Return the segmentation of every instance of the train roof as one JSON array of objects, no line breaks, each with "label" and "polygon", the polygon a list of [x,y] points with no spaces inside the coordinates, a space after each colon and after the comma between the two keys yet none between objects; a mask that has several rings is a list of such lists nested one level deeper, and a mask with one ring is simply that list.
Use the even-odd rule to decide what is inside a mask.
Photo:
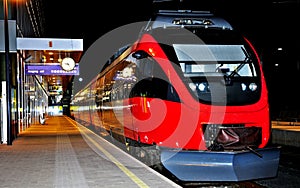
[{"label": "train roof", "polygon": [[232,30],[233,29],[230,23],[228,22],[224,19],[216,16],[212,13],[209,11],[202,11],[182,10],[159,10],[149,22],[146,28],[146,30],[153,29],[161,27],[172,27],[176,26],[181,27],[210,27],[226,29]]}]

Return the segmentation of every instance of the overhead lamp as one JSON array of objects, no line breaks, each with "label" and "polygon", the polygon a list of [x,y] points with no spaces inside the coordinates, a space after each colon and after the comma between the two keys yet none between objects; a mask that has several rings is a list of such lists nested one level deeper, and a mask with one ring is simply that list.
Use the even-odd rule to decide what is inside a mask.
[{"label": "overhead lamp", "polygon": [[43,55],[42,57],[42,61],[44,64],[47,60],[45,55]]},{"label": "overhead lamp", "polygon": [[59,51],[59,55],[58,62],[61,63],[62,62],[61,53]]}]

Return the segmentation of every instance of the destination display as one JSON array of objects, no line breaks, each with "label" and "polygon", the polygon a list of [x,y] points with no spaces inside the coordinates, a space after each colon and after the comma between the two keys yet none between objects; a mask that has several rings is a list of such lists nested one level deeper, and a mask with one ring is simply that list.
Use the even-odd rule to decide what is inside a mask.
[{"label": "destination display", "polygon": [[77,62],[74,68],[74,69],[69,71],[63,70],[60,64],[48,64],[50,65],[44,64],[39,65],[37,64],[26,64],[25,67],[25,74],[28,75],[79,75],[79,65]]}]

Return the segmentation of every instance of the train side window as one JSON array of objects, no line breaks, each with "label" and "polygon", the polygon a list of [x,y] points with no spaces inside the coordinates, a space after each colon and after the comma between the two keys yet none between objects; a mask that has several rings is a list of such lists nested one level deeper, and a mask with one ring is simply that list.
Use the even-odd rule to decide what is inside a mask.
[{"label": "train side window", "polygon": [[137,70],[136,75],[137,73],[137,77],[142,79],[145,78],[149,77],[153,77],[153,61],[148,58],[143,58],[145,59],[137,59],[135,62]]},{"label": "train side window", "polygon": [[180,102],[179,96],[176,91],[174,87],[170,84],[168,79],[164,72],[159,65],[153,58],[149,57],[141,59],[137,59],[133,62],[136,63],[135,76],[136,74],[137,81],[133,87],[130,94],[130,97],[143,96],[151,97],[155,98],[159,98],[176,102]]}]

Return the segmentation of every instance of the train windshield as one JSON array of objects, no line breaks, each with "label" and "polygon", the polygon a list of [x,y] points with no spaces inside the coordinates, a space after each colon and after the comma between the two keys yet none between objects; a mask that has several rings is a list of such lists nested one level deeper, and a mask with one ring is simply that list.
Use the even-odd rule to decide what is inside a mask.
[{"label": "train windshield", "polygon": [[211,75],[239,76],[256,77],[257,75],[256,71],[253,65],[250,60],[249,56],[242,45],[194,45],[178,44],[174,44],[174,48],[181,68],[185,76],[185,77],[189,77]]},{"label": "train windshield", "polygon": [[[175,68],[181,76],[193,96],[204,103],[226,105],[242,105],[253,104],[259,100],[261,88],[260,75],[260,65],[253,50],[240,34],[232,30],[210,29],[194,29],[182,31],[178,29],[168,29],[158,31],[157,39],[164,41],[162,45],[168,57],[173,63]],[[164,45],[166,42],[169,45]],[[165,37],[163,40],[161,36]]]}]

